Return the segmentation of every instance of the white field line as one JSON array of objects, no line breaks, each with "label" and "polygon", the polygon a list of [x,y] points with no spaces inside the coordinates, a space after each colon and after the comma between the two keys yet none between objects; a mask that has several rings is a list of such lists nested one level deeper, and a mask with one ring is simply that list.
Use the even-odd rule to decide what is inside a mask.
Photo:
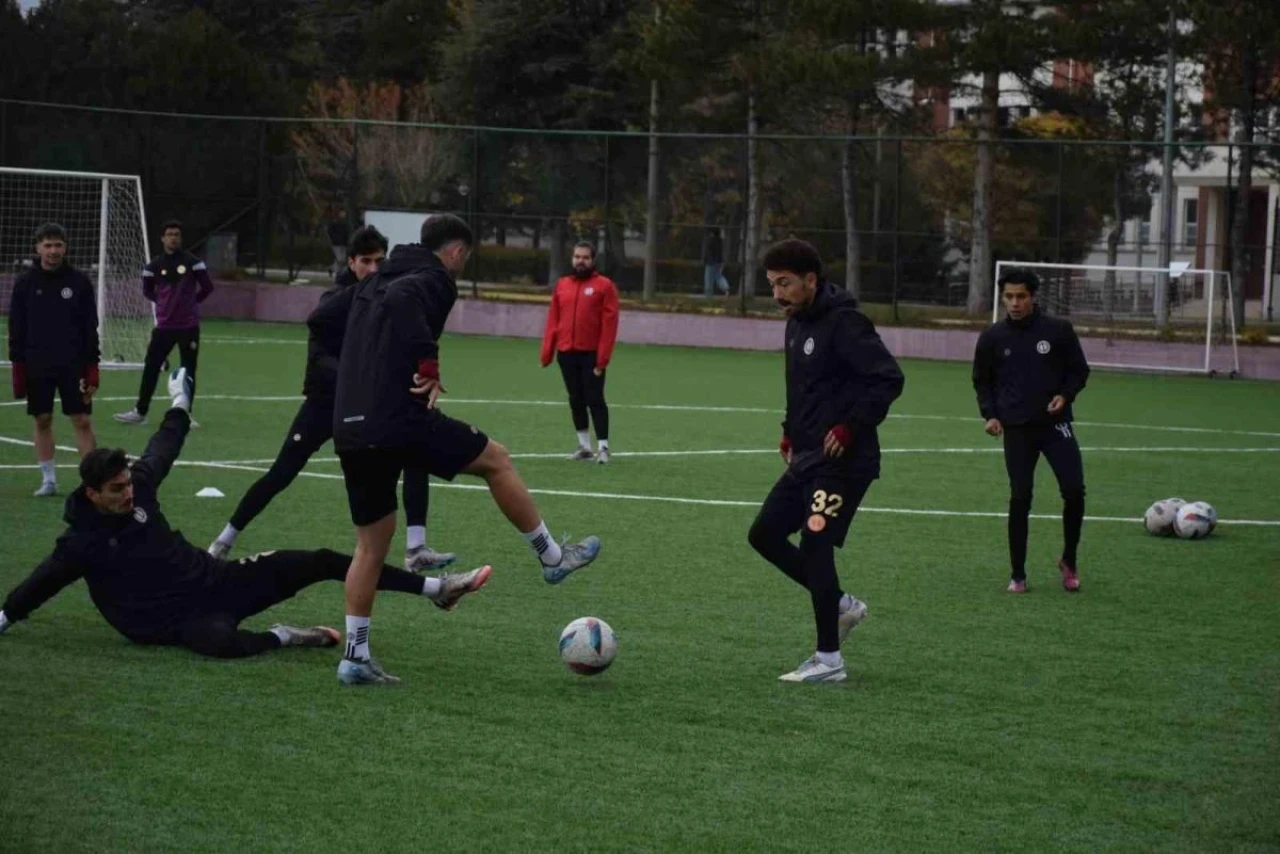
[{"label": "white field line", "polygon": [[[530,488],[531,494],[600,500],[635,501],[700,506],[758,508],[760,501],[691,498],[687,497],[535,488]],[[928,509],[867,507],[859,507],[859,512],[928,517],[958,517],[1004,519],[1007,513],[1001,511],[961,511]],[[178,466],[261,473],[268,469],[259,466],[233,462],[178,460]],[[1280,527],[1280,520],[1219,519],[1219,524],[1247,526]],[[471,491],[488,491],[485,485],[435,482],[432,488]],[[1139,517],[1085,516],[1086,521],[1103,522],[1137,523],[1141,521]],[[300,476],[329,480],[343,480],[342,475],[303,470]],[[1050,520],[1060,519],[1060,514],[1031,514],[1031,518]],[[0,436],[0,440],[11,444],[28,445],[32,443]],[[34,466],[0,466],[0,470],[39,468]],[[58,447],[74,453],[75,449]],[[58,467],[69,468],[74,466],[65,465]]]},{"label": "white field line", "polygon": [[[1280,432],[1234,430],[1217,428],[1138,424],[1110,422],[1074,421],[1075,426],[1213,435],[1225,435],[1280,438]],[[610,408],[643,411],[670,411],[700,413],[721,413],[783,415],[781,410],[765,407],[687,405],[681,404],[626,404],[610,403]],[[445,398],[447,404],[501,406],[562,407],[568,404],[563,400],[492,399]],[[264,402],[286,402],[301,403],[302,395],[251,395],[199,394],[198,399],[203,401]],[[980,418],[967,416],[891,413],[888,417],[892,420],[920,420],[980,424]],[[135,396],[99,396],[94,399],[101,402],[133,402]],[[26,406],[26,401],[0,401],[0,408]]]}]

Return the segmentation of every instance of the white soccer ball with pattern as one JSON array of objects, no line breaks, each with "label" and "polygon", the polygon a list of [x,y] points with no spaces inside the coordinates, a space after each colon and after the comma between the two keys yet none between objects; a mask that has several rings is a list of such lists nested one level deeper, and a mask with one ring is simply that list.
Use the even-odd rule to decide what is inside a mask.
[{"label": "white soccer ball with pattern", "polygon": [[1174,497],[1161,500],[1154,503],[1148,508],[1144,515],[1144,527],[1150,534],[1165,536],[1173,534],[1178,509],[1187,503],[1183,499]]},{"label": "white soccer ball with pattern", "polygon": [[1216,510],[1206,502],[1195,501],[1184,505],[1178,509],[1174,526],[1175,533],[1182,539],[1201,539],[1212,533],[1216,526],[1217,518]]},{"label": "white soccer ball with pattern", "polygon": [[614,660],[617,650],[617,638],[611,627],[604,621],[594,617],[582,617],[571,622],[562,631],[559,642],[559,650],[562,659],[571,670],[582,675],[596,675],[607,669]]}]

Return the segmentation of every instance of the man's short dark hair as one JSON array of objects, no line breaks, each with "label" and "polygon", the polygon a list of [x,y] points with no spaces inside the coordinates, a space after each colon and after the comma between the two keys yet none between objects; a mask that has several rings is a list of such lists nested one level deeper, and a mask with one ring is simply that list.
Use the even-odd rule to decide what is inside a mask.
[{"label": "man's short dark hair", "polygon": [[1040,280],[1032,271],[1022,268],[1012,268],[1002,274],[998,281],[999,293],[1003,294],[1005,285],[1008,284],[1024,286],[1030,294],[1035,294],[1040,286]]},{"label": "man's short dark hair", "polygon": [[41,225],[35,232],[35,242],[39,243],[49,239],[59,240],[67,244],[68,241],[67,232],[60,224],[53,222],[48,222]]},{"label": "man's short dark hair", "polygon": [[595,259],[596,253],[596,249],[593,243],[585,240],[580,240],[574,244],[574,249],[584,248],[589,251],[593,260]]},{"label": "man's short dark hair", "polygon": [[170,219],[161,224],[161,235],[163,236],[168,230],[175,229],[182,233],[183,227],[182,222],[175,219]]},{"label": "man's short dark hair", "polygon": [[473,246],[474,242],[472,231],[462,219],[452,214],[445,213],[430,216],[424,222],[421,228],[420,242],[426,249],[435,252],[451,242],[460,240],[468,247]]},{"label": "man's short dark hair", "polygon": [[79,469],[82,485],[100,491],[103,485],[117,476],[128,467],[128,458],[125,450],[120,448],[113,449],[99,448],[88,453],[80,463]]},{"label": "man's short dark hair", "polygon": [[822,263],[817,250],[813,245],[800,239],[790,238],[776,243],[769,248],[765,254],[763,262],[764,269],[768,271],[788,271],[802,276],[813,272],[817,277],[822,277]]},{"label": "man's short dark hair", "polygon": [[350,237],[347,249],[347,258],[355,258],[361,256],[373,255],[379,251],[386,253],[388,249],[388,239],[372,226],[361,226]]}]

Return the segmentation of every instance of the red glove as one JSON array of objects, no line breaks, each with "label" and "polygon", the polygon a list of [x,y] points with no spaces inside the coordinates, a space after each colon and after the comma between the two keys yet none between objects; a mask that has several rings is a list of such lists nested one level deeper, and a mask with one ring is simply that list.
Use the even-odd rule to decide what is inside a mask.
[{"label": "red glove", "polygon": [[14,362],[12,365],[12,385],[14,398],[18,400],[23,399],[27,396],[27,378],[25,364],[24,362]]},{"label": "red glove", "polygon": [[844,424],[838,424],[830,429],[830,434],[841,447],[847,449],[852,441],[852,433],[848,426]]},{"label": "red glove", "polygon": [[82,379],[86,388],[98,388],[100,385],[100,372],[98,363],[92,363],[84,366],[82,370]]},{"label": "red glove", "polygon": [[439,364],[437,359],[423,359],[418,361],[417,374],[422,377],[438,381],[440,380]]}]

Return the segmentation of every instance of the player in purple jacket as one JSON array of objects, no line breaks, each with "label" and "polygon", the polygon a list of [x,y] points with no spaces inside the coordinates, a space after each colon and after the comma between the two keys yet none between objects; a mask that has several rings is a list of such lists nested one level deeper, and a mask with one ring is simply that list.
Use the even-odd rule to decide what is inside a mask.
[{"label": "player in purple jacket", "polygon": [[146,418],[162,365],[176,344],[181,362],[193,384],[193,398],[198,358],[199,336],[199,305],[215,290],[204,261],[182,249],[182,224],[172,220],[162,224],[163,253],[151,261],[142,271],[143,295],[155,304],[156,326],[152,332],[146,356],[137,403],[132,410],[114,415],[115,420],[127,424],[143,424]]}]

